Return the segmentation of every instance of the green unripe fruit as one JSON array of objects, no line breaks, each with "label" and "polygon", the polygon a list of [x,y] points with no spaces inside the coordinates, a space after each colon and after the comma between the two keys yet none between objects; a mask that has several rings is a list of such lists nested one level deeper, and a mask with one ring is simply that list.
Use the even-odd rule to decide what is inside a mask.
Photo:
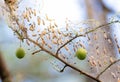
[{"label": "green unripe fruit", "polygon": [[17,49],[16,52],[16,57],[20,59],[21,59],[25,56],[25,52],[23,48],[22,49],[21,47]]},{"label": "green unripe fruit", "polygon": [[86,58],[87,51],[83,48],[79,48],[76,52],[76,55],[78,59],[83,60]]}]

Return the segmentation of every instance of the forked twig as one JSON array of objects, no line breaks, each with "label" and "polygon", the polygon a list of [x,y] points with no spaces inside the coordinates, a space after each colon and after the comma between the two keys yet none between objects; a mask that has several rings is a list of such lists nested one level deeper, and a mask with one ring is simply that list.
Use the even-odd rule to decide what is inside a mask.
[{"label": "forked twig", "polygon": [[58,52],[61,51],[59,50],[69,43],[75,39],[80,36],[85,36],[81,34],[82,35],[77,36],[79,35],[77,35],[68,41],[58,48],[57,53],[56,51],[56,56],[58,56]]},{"label": "forked twig", "polygon": [[61,51],[59,50],[69,43],[75,39],[82,36],[86,36],[85,35],[95,31],[100,28],[102,28],[111,24],[116,23],[120,23],[120,21],[116,20],[117,21],[113,21],[109,23],[101,25],[97,27],[95,27],[95,28],[85,32],[84,34],[77,35],[71,39],[69,40],[61,46],[59,47],[56,53],[56,56],[58,56],[58,52]]}]

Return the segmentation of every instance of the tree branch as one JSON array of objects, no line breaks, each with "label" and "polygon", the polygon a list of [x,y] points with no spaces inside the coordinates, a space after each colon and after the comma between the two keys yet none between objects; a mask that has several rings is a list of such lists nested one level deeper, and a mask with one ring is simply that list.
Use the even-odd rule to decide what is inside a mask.
[{"label": "tree branch", "polygon": [[36,51],[35,51],[31,54],[33,55],[37,53],[43,51],[41,49]]},{"label": "tree branch", "polygon": [[106,67],[96,78],[98,78],[110,67],[114,64],[120,61],[120,59],[119,59],[115,61]]},{"label": "tree branch", "polygon": [[[111,24],[116,23],[120,23],[119,21],[112,21],[112,22],[105,24],[99,26],[94,28],[94,29],[88,31],[83,34],[79,35],[77,35],[65,43],[60,47],[58,49],[55,55],[54,53],[53,53],[42,46],[37,42],[32,39],[28,37],[26,33],[26,31],[24,31],[24,29],[21,29],[21,32],[22,30],[24,34],[25,35],[27,36],[25,36],[22,37],[25,38],[31,42],[36,45],[42,50],[54,57],[61,61],[62,62],[66,65],[64,68],[67,66],[68,66],[77,71],[84,75],[89,77],[93,79],[98,82],[102,82],[99,80],[99,78],[94,77],[91,75],[81,70],[67,62],[63,59],[58,56],[58,53],[60,50],[62,48],[73,40],[77,38],[78,37],[85,36],[87,34],[97,30],[98,29]],[[19,28],[21,28],[21,27],[16,17],[14,15],[12,15],[12,10],[10,9],[11,14],[10,12],[11,16],[12,16],[14,16],[14,19]],[[15,31],[13,28],[12,30],[15,32]],[[106,70],[108,69],[107,67]],[[37,50],[36,52],[38,52]],[[104,71],[103,70],[103,72],[104,72]],[[98,75],[98,77],[99,77],[99,76]]]},{"label": "tree branch", "polygon": [[62,62],[66,65],[79,72],[82,74],[91,78],[98,82],[102,82],[98,79],[97,79],[94,77],[81,70],[70,64],[64,60],[54,54],[46,49],[42,47],[40,47],[42,46],[30,38],[27,38],[29,41],[35,44],[39,47],[44,51],[51,55],[52,56],[56,58]]},{"label": "tree branch", "polygon": [[[28,40],[33,43],[39,47],[44,51],[51,55],[52,56],[56,58],[62,62],[66,65],[79,72],[84,75],[89,77],[98,82],[102,82],[97,78],[92,76],[81,70],[70,64],[64,60],[62,59],[58,56],[55,56],[57,55],[53,53],[44,48],[38,43],[31,39],[32,38],[27,37]],[[87,34],[97,30],[99,28],[101,28],[108,25],[115,23],[119,23],[120,21],[114,21],[103,25],[101,25],[93,29],[86,32],[84,33]],[[85,34],[81,35],[77,35],[73,38],[71,39],[60,47],[58,51],[59,53],[59,50],[70,42],[76,38],[84,35]],[[107,67],[106,70],[108,69]]]},{"label": "tree branch", "polygon": [[117,21],[113,21],[109,23],[101,25],[97,27],[96,27],[93,29],[86,32],[84,33],[87,34],[93,32],[100,28],[102,28],[111,24],[118,23],[120,23],[120,21],[116,20]]}]

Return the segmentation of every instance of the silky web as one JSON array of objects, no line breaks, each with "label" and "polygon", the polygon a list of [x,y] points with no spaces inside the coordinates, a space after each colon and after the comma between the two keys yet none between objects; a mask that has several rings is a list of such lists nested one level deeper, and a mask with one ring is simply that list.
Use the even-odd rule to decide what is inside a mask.
[{"label": "silky web", "polygon": [[[10,5],[3,3],[6,4],[0,7],[4,7],[3,12],[4,10],[3,14],[9,26],[13,31],[18,38],[19,39],[23,42],[25,42],[30,48],[34,48],[38,50],[37,53],[39,53],[42,51],[49,52],[53,54],[71,65],[72,65],[84,71],[93,76],[99,76],[99,74],[105,70],[109,65],[118,59],[119,59],[120,47],[118,35],[119,31],[118,24],[114,24],[114,20],[107,22],[112,22],[107,24],[103,24],[98,21],[93,19],[89,19],[84,21],[78,22],[74,22],[70,19],[69,18],[65,18],[62,22],[62,24],[58,24],[54,18],[49,17],[47,13],[43,12],[44,11],[43,4],[42,0],[23,0],[19,3],[17,3]],[[111,75],[109,76],[113,82],[117,81],[120,77],[119,70],[120,72],[119,62],[116,63],[110,67],[108,69],[101,77],[104,77],[104,75],[109,74]],[[78,48],[82,48],[81,47],[86,49],[88,53],[87,54],[87,58],[84,60],[80,60],[75,57],[75,54]],[[54,64],[54,62],[51,64],[54,65],[55,69],[59,69],[57,70],[61,71],[63,66],[64,69],[64,64],[62,64],[58,63],[58,65]],[[113,49],[113,47],[116,51],[112,53],[108,51]],[[101,78],[103,80],[107,78]],[[26,3],[30,3],[28,4],[26,6]],[[106,31],[106,29],[108,30],[110,31]],[[34,52],[33,55],[35,54]]]}]

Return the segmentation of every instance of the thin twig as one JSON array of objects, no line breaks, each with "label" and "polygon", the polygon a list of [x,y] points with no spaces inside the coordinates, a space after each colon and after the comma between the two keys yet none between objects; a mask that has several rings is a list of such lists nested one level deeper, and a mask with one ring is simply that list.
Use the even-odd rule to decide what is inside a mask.
[{"label": "thin twig", "polygon": [[35,54],[42,51],[41,49],[39,50],[37,50],[32,53],[33,56]]},{"label": "thin twig", "polygon": [[62,72],[63,72],[67,66],[66,64],[62,69],[62,70],[59,71]]},{"label": "thin twig", "polygon": [[101,25],[93,29],[86,32],[84,33],[87,34],[93,32],[100,28],[102,28],[111,24],[116,23],[120,23],[120,21],[116,20],[117,21],[113,21],[109,23]]},{"label": "thin twig", "polygon": [[120,61],[120,59],[119,59],[115,61],[106,67],[96,78],[98,79],[106,70],[114,64]]}]

